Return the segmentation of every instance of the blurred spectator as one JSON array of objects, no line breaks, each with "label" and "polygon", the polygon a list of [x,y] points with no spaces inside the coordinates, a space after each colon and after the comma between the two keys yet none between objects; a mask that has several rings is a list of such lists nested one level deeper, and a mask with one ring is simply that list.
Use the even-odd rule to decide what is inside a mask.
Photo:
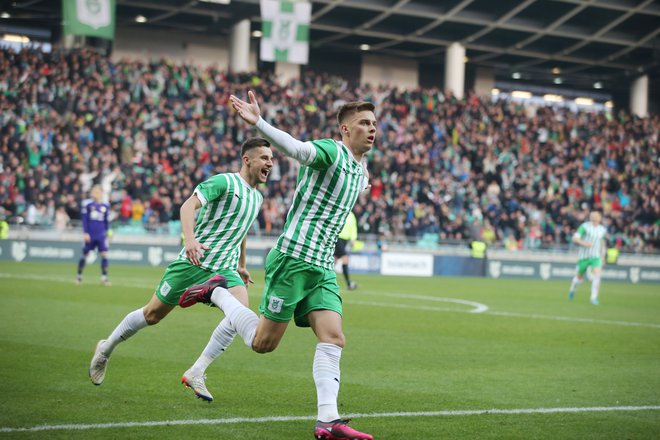
[{"label": "blurred spectator", "polygon": [[64,207],[61,206],[56,209],[55,214],[54,225],[54,229],[60,233],[66,231],[68,228],[70,219]]},{"label": "blurred spectator", "polygon": [[[493,101],[470,95],[460,101],[436,88],[405,90],[396,88],[353,85],[338,77],[308,72],[289,84],[279,85],[271,73],[234,73],[167,61],[123,60],[116,62],[89,49],[68,52],[0,49],[0,129],[0,203],[9,217],[23,216],[28,224],[54,224],[61,207],[73,223],[80,220],[79,202],[92,185],[100,184],[113,210],[112,217],[157,231],[167,230],[162,223],[177,222],[181,197],[210,175],[238,167],[240,158],[234,146],[251,134],[250,128],[236,120],[226,105],[229,93],[244,96],[250,88],[269,104],[263,116],[299,139],[331,137],[336,134],[335,109],[346,100],[369,99],[376,104],[379,129],[375,148],[368,155],[372,187],[361,196],[355,210],[361,232],[389,241],[415,241],[429,232],[447,241],[471,239],[479,229],[482,239],[506,246],[549,247],[569,244],[572,230],[582,223],[591,209],[603,210],[614,245],[635,253],[660,249],[660,180],[658,140],[660,125],[658,114],[642,119],[623,113],[572,112],[567,108],[526,106],[506,100]],[[298,172],[298,164],[276,154],[272,177],[262,189],[266,201],[258,223],[268,233],[281,231]]]}]

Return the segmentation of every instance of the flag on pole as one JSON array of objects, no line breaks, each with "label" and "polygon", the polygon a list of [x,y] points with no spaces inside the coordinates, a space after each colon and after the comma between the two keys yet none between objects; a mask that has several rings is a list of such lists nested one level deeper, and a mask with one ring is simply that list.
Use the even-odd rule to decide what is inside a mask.
[{"label": "flag on pole", "polygon": [[309,28],[311,16],[311,4],[303,1],[271,0],[261,0],[262,34],[260,46],[260,57],[262,61],[281,61],[296,64],[307,64],[309,51]]},{"label": "flag on pole", "polygon": [[63,29],[65,35],[80,35],[98,37],[109,39],[114,39],[115,27],[115,0],[62,0]]}]

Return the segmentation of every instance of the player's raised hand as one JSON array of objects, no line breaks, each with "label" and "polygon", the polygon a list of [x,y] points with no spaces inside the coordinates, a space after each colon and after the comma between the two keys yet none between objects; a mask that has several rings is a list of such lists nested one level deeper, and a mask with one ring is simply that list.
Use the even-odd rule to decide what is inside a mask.
[{"label": "player's raised hand", "polygon": [[186,242],[185,247],[185,252],[188,259],[193,265],[200,265],[200,258],[204,255],[204,251],[210,249],[210,247],[203,244],[194,239]]},{"label": "player's raised hand", "polygon": [[232,105],[232,106],[243,120],[252,125],[255,125],[259,119],[260,115],[260,109],[255,95],[253,91],[248,91],[248,95],[249,103],[240,99],[234,95],[230,95],[229,99]]}]

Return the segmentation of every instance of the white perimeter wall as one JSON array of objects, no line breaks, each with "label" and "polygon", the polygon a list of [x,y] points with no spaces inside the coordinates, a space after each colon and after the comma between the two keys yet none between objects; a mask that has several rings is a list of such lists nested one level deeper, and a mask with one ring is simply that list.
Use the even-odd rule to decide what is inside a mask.
[{"label": "white perimeter wall", "polygon": [[384,56],[364,54],[363,58],[360,83],[364,85],[368,83],[372,85],[388,85],[411,89],[419,86],[418,62],[414,60],[400,59]]},{"label": "white perimeter wall", "polygon": [[[187,62],[204,66],[215,65],[225,71],[229,65],[229,39],[225,37],[212,37],[196,34],[189,34],[181,32],[151,30],[147,32],[133,28],[117,28],[112,57],[114,61],[121,58],[138,59],[150,59],[169,58],[176,62]],[[250,70],[256,70],[256,53],[253,43],[250,52]]]}]

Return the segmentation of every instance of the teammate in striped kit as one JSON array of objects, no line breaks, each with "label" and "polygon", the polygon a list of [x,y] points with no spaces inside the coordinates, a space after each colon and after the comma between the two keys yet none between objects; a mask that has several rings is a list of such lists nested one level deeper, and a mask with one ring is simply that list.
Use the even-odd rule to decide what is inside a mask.
[{"label": "teammate in striped kit", "polygon": [[283,232],[266,259],[265,287],[259,309],[260,317],[238,301],[215,278],[187,290],[178,303],[184,308],[199,302],[212,303],[221,308],[248,347],[259,353],[271,352],[277,347],[291,319],[299,326],[312,328],[317,338],[316,350],[313,365],[313,375],[317,391],[318,413],[314,434],[317,439],[332,440],[338,439],[373,440],[373,436],[358,431],[348,426],[347,421],[339,418],[337,403],[340,381],[340,359],[345,340],[342,328],[342,303],[334,267],[334,249],[339,234],[361,191],[368,187],[368,175],[363,159],[374,143],[377,124],[374,113],[374,105],[367,102],[353,102],[343,105],[338,112],[338,120],[342,141],[327,139],[302,142],[271,126],[263,119],[254,93],[249,91],[249,103],[232,95],[229,100],[242,119],[254,126],[278,149],[301,164],[296,188]]},{"label": "teammate in striped kit", "polygon": [[573,242],[580,246],[576,274],[573,278],[568,296],[571,301],[574,297],[576,288],[583,279],[588,268],[592,267],[592,281],[590,302],[594,305],[599,305],[599,290],[601,279],[601,270],[606,249],[605,237],[607,232],[604,226],[601,225],[602,215],[596,211],[590,212],[590,221],[582,224],[573,236]]},{"label": "teammate in striped kit", "polygon": [[[184,291],[190,286],[204,281],[214,274],[241,304],[247,304],[248,298],[246,286],[252,280],[246,267],[245,250],[245,239],[247,232],[259,213],[263,197],[256,187],[261,183],[265,183],[273,165],[270,143],[263,138],[253,138],[246,141],[241,148],[242,166],[240,172],[218,174],[199,184],[181,208],[181,222],[186,245],[177,258],[167,268],[151,299],[145,306],[130,313],[124,318],[107,339],[99,341],[90,365],[89,374],[91,381],[100,386],[104,379],[109,358],[115,347],[143,328],[157,324],[174,309]],[[182,382],[193,389],[199,398],[209,401],[214,399],[205,386],[205,368],[221,353],[223,341],[234,339],[235,332],[225,318],[215,330],[199,361],[183,375]],[[195,212],[199,208],[199,213],[195,221]]]}]

